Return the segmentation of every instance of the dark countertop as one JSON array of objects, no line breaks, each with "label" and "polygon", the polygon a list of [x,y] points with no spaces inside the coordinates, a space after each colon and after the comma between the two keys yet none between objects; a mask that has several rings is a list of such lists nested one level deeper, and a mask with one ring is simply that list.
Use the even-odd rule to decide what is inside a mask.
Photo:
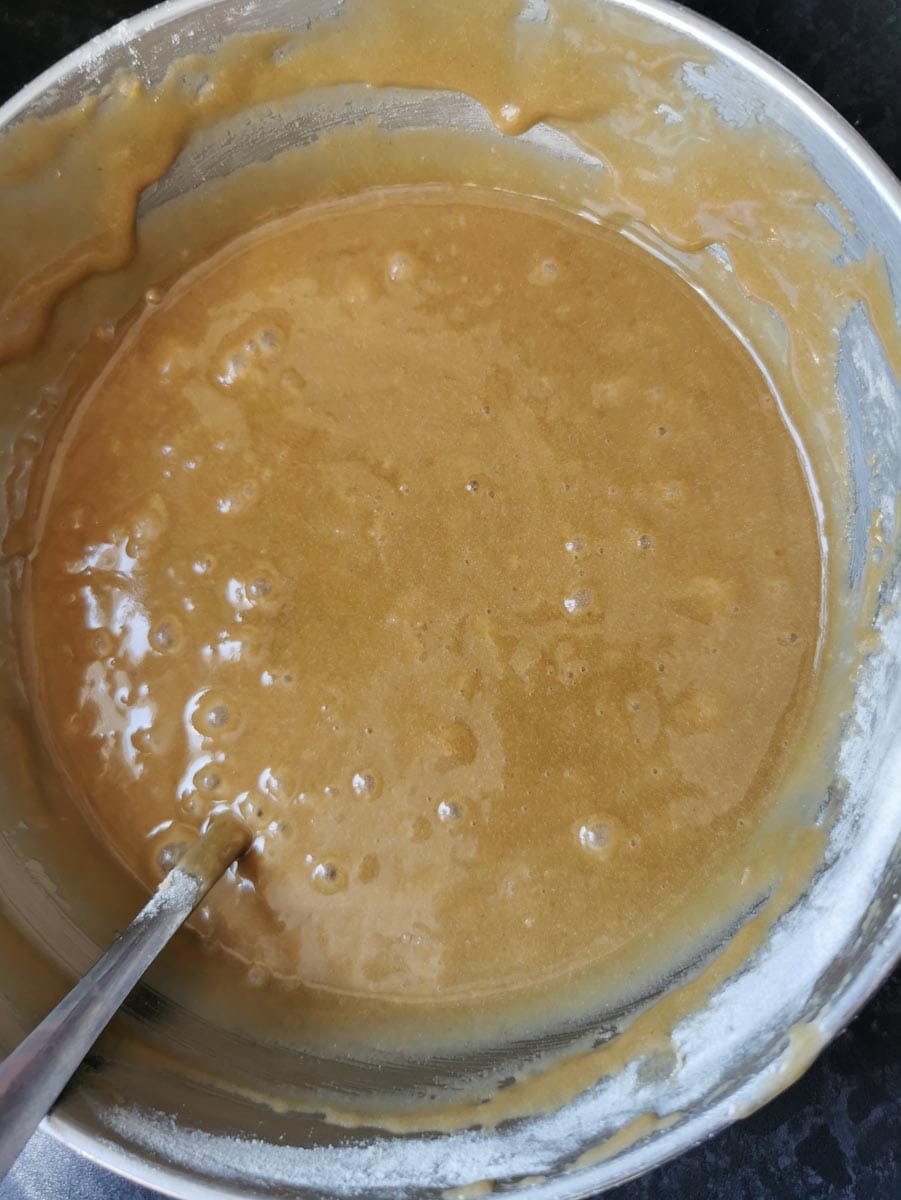
[{"label": "dark countertop", "polygon": [[[863,1200],[893,1200],[901,1195],[901,973],[899,969],[845,1032],[822,1055],[802,1079],[764,1109],[646,1177],[609,1193],[611,1200]],[[692,7],[745,37],[789,67],[830,101],[872,144],[897,174],[901,174],[901,10],[898,0],[695,0]],[[1,0],[0,5],[0,101],[87,38],[146,6],[135,0]],[[0,1185],[0,1200],[153,1200],[152,1195],[73,1157],[44,1135],[37,1135],[16,1172]]]}]

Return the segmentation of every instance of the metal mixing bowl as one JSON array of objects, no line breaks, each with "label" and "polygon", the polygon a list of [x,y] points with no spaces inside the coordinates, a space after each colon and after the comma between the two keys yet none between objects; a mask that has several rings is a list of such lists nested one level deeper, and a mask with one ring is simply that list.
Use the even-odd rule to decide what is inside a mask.
[{"label": "metal mixing bowl", "polygon": [[[901,487],[901,393],[863,311],[845,324],[836,389],[848,467],[848,599],[865,624],[878,624],[883,635],[856,682],[852,710],[840,730],[843,786],[827,855],[805,895],[776,926],[755,960],[678,1031],[679,1056],[664,1078],[637,1074],[634,1062],[558,1111],[480,1133],[393,1136],[376,1130],[339,1131],[313,1116],[277,1112],[244,1096],[214,1096],[195,1086],[178,1091],[141,1066],[117,1064],[118,1046],[159,1029],[198,1056],[226,1059],[243,1078],[277,1078],[287,1069],[277,1052],[219,1034],[146,987],[133,997],[117,1038],[101,1044],[96,1073],[88,1072],[47,1121],[60,1140],[116,1171],[176,1197],[430,1196],[487,1180],[504,1194],[525,1190],[538,1200],[589,1195],[649,1169],[714,1132],[785,1086],[819,1046],[839,1031],[888,972],[901,952],[899,831],[901,827],[901,577],[894,503]],[[794,136],[852,218],[860,236],[877,249],[901,298],[901,189],[892,175],[848,125],[809,89],[767,57],[697,15],[658,0],[620,0],[635,20],[703,47],[716,61],[705,77],[706,100],[719,104],[724,121],[739,105]],[[21,831],[21,739],[6,724],[0,783],[0,951],[23,965],[0,979],[0,1049],[9,1049],[93,955],[110,930],[79,915],[79,883],[53,826]],[[128,67],[155,81],[185,48],[206,52],[226,33],[296,27],[335,14],[336,0],[174,0],[123,23],[52,68],[0,109],[0,127],[66,107]],[[164,203],[202,178],[263,159],[308,133],[302,112],[285,122],[270,113],[263,122],[188,146],[166,178],[145,197],[145,206]],[[399,89],[368,99],[393,126],[473,123],[475,103],[443,94],[406,105]],[[646,1112],[663,1119],[617,1152],[572,1169],[578,1156]],[[869,513],[884,508],[884,583],[878,594],[865,589],[863,565],[871,556]],[[344,1064],[309,1058],[290,1062],[290,1070],[365,1089],[365,1078]],[[347,118],[348,98],[344,91],[332,110],[320,96],[315,119],[320,130]],[[427,1078],[434,1065],[414,1065],[396,1079],[399,1088]],[[7,442],[15,435],[15,414],[4,414],[2,436]],[[91,885],[102,892],[107,863],[95,871]],[[806,1029],[806,1043],[788,1033]]]}]

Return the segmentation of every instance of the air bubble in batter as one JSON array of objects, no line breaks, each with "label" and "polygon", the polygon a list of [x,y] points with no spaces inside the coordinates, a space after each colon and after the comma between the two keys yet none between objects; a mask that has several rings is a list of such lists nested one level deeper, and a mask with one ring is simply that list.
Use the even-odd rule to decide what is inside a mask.
[{"label": "air bubble in batter", "polygon": [[382,792],[382,781],[378,772],[368,769],[361,769],[354,773],[351,780],[352,789],[356,796],[376,799]]},{"label": "air bubble in batter", "polygon": [[459,798],[455,797],[442,800],[438,805],[436,811],[440,822],[445,826],[456,827],[461,824],[466,814],[467,808],[465,801]]},{"label": "air bubble in batter", "polygon": [[586,590],[580,590],[571,595],[564,598],[563,602],[563,606],[568,613],[574,615],[585,611],[591,606],[591,593]]},{"label": "air bubble in batter", "polygon": [[152,648],[159,653],[176,653],[181,647],[183,643],[183,632],[181,624],[175,616],[167,616],[155,624],[149,633],[149,641]]},{"label": "air bubble in batter", "polygon": [[212,738],[227,736],[236,732],[239,726],[239,717],[235,706],[221,693],[207,692],[201,696],[191,720],[195,729],[204,736]]},{"label": "air bubble in batter", "polygon": [[416,274],[416,264],[414,258],[409,253],[402,251],[397,251],[389,255],[386,266],[386,273],[389,280],[394,283],[402,283],[411,282]]},{"label": "air bubble in batter", "polygon": [[320,893],[329,895],[337,893],[345,889],[347,885],[347,879],[346,872],[337,864],[328,860],[323,860],[316,863],[311,874],[311,880],[314,887]]},{"label": "air bubble in batter", "polygon": [[610,823],[601,817],[595,816],[589,818],[578,827],[577,835],[579,844],[584,851],[594,856],[606,856],[612,847],[614,840],[614,832]]}]

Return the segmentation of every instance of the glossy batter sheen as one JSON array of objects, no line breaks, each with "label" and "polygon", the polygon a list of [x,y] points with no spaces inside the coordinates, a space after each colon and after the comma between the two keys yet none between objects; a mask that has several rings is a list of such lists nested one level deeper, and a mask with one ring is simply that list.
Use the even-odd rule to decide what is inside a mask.
[{"label": "glossy batter sheen", "polygon": [[763,376],[736,337],[673,271],[622,237],[545,203],[470,188],[393,190],[300,211],[230,245],[165,291],[154,291],[126,330],[98,329],[119,342],[62,433],[47,486],[29,588],[34,683],[58,759],[109,841],[146,882],[159,878],[214,808],[233,805],[258,832],[254,850],[210,900],[205,932],[242,957],[252,984],[271,974],[328,990],[426,1001],[545,986],[639,941],[720,872],[738,871],[740,845],[769,805],[810,696],[820,605],[820,562],[815,517],[797,450]]}]

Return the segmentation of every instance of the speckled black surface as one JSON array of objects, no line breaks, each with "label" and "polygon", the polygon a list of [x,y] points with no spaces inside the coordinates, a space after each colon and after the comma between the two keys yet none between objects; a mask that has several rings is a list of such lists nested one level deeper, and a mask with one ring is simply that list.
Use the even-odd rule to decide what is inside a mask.
[{"label": "speckled black surface", "polygon": [[[797,1084],[761,1111],[648,1176],[608,1193],[612,1200],[901,1200],[901,971],[897,971],[867,1007]],[[872,144],[897,174],[901,174],[901,0],[699,0],[691,6],[746,38],[784,63],[829,100]],[[0,0],[0,101],[87,38],[146,5],[134,0]],[[0,1185],[0,1200],[153,1200],[152,1195],[75,1158],[44,1135],[37,1135],[14,1174]]]}]

